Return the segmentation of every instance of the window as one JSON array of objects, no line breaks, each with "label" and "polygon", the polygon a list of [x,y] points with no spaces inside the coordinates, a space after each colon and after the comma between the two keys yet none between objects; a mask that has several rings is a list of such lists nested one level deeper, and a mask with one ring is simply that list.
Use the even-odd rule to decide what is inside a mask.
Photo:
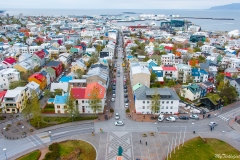
[{"label": "window", "polygon": [[10,111],[10,109],[7,109],[7,111]]},{"label": "window", "polygon": [[82,100],[82,103],[84,103],[84,100]]},{"label": "window", "polygon": [[59,109],[60,107],[58,104],[57,108]]},{"label": "window", "polygon": [[142,109],[145,109],[145,106],[143,106]]},{"label": "window", "polygon": [[147,106],[147,109],[150,109],[150,106]]},{"label": "window", "polygon": [[171,104],[173,104],[173,101],[171,101]]},{"label": "window", "polygon": [[162,104],[164,104],[164,101],[162,101]]},{"label": "window", "polygon": [[67,107],[68,106],[64,105],[64,109],[67,109]]},{"label": "window", "polygon": [[145,101],[142,102],[145,103]]},{"label": "window", "polygon": [[164,109],[164,106],[162,106],[162,109]]},{"label": "window", "polygon": [[168,106],[166,106],[166,109],[168,109]]},{"label": "window", "polygon": [[169,102],[170,101],[166,101],[167,105]]},{"label": "window", "polygon": [[149,101],[147,101],[147,104],[149,104]]},{"label": "window", "polygon": [[170,109],[173,109],[173,106],[171,106]]}]

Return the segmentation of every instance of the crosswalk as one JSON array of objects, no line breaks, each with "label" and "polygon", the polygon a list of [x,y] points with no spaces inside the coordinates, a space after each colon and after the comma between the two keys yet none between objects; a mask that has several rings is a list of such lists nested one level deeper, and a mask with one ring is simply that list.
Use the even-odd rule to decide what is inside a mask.
[{"label": "crosswalk", "polygon": [[221,115],[218,116],[218,117],[223,120],[226,121],[228,121],[230,119]]}]

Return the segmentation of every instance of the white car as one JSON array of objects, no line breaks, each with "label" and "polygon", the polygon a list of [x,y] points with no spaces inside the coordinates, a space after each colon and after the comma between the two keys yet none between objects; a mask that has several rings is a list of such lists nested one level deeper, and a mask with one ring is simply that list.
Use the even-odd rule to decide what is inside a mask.
[{"label": "white car", "polygon": [[198,115],[194,114],[193,114],[189,116],[191,117],[189,118],[196,119],[198,120],[199,119]]},{"label": "white car", "polygon": [[215,122],[211,122],[210,121],[209,126],[217,126],[217,123]]},{"label": "white car", "polygon": [[115,114],[115,118],[117,121],[120,117],[118,113]]},{"label": "white car", "polygon": [[117,121],[116,123],[115,121],[115,126],[123,126],[125,124],[121,121]]},{"label": "white car", "polygon": [[125,107],[128,108],[129,106],[129,104],[127,103],[125,103]]},{"label": "white car", "polygon": [[176,119],[172,116],[170,116],[165,119],[168,121],[176,121]]},{"label": "white car", "polygon": [[112,102],[116,101],[115,100],[115,98],[112,98]]}]

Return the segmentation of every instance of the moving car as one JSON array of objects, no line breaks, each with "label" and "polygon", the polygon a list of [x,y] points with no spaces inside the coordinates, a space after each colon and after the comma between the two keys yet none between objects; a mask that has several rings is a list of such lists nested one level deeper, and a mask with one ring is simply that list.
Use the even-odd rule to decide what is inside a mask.
[{"label": "moving car", "polygon": [[168,121],[176,121],[176,119],[172,116],[170,116],[165,119]]},{"label": "moving car", "polygon": [[117,121],[120,117],[118,113],[115,114],[115,118]]},{"label": "moving car", "polygon": [[185,120],[189,120],[189,117],[187,116],[179,116],[179,119]]},{"label": "moving car", "polygon": [[116,123],[115,121],[115,126],[123,126],[125,124],[121,121],[117,121]]},{"label": "moving car", "polygon": [[215,122],[211,122],[210,121],[209,126],[217,126],[217,123]]},{"label": "moving car", "polygon": [[161,122],[164,120],[164,115],[160,114],[158,118],[158,121]]},{"label": "moving car", "polygon": [[198,120],[199,119],[198,115],[194,114],[193,114],[189,116],[191,117],[189,118],[196,119]]}]

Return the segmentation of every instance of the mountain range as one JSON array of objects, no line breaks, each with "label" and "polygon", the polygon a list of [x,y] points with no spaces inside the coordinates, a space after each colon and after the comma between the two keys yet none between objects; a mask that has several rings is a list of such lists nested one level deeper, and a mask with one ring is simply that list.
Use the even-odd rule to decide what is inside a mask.
[{"label": "mountain range", "polygon": [[210,8],[210,10],[239,10],[240,12],[240,3],[231,3],[233,4],[229,4],[220,6],[215,6]]}]

